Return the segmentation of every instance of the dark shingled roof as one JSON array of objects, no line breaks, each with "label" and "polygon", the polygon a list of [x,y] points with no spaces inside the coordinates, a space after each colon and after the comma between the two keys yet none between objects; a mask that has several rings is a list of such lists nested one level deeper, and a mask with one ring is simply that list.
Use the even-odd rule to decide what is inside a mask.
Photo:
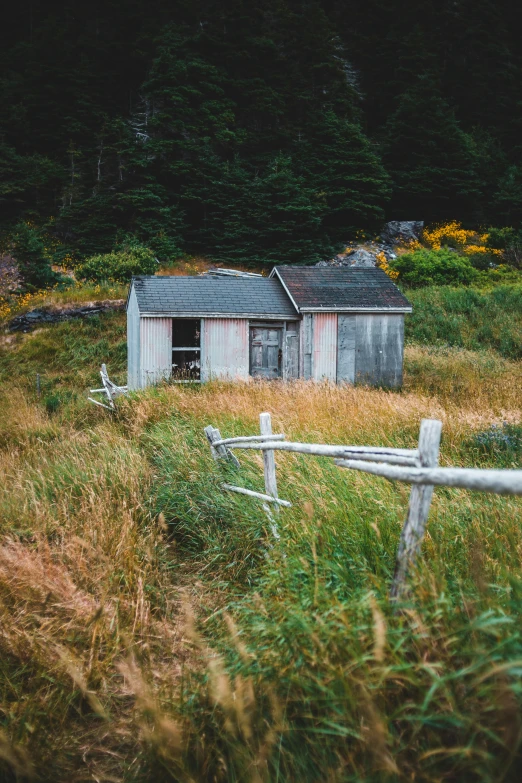
[{"label": "dark shingled roof", "polygon": [[183,276],[139,276],[133,278],[140,313],[174,315],[192,314],[196,317],[212,315],[270,318],[297,318],[298,314],[279,280],[264,278],[231,278]]},{"label": "dark shingled roof", "polygon": [[370,267],[328,267],[279,266],[273,271],[278,273],[294,301],[300,309],[372,309],[389,310],[411,308],[411,304],[382,269]]}]

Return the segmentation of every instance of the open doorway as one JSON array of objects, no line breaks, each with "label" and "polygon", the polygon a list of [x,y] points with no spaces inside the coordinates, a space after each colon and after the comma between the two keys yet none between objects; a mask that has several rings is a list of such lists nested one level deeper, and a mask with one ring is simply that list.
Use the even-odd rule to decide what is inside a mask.
[{"label": "open doorway", "polygon": [[172,379],[179,381],[199,381],[201,377],[201,319],[173,319],[172,340]]}]

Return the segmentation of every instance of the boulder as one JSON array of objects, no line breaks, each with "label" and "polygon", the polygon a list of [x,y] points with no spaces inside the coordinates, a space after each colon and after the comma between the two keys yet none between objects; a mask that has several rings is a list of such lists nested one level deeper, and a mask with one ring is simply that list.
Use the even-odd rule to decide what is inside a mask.
[{"label": "boulder", "polygon": [[424,226],[424,221],[391,221],[385,224],[381,232],[381,238],[384,242],[392,244],[398,244],[402,242],[408,242],[420,239]]},{"label": "boulder", "polygon": [[376,256],[363,248],[357,250],[344,261],[345,265],[360,267],[374,267],[377,265]]}]

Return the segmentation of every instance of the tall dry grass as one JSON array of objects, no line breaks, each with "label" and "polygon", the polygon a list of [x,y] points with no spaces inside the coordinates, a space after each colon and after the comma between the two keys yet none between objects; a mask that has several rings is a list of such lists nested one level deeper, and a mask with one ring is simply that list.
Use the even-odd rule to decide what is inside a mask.
[{"label": "tall dry grass", "polygon": [[[102,322],[67,332],[69,325],[24,338],[4,349],[0,429],[0,771],[4,779],[160,781],[479,780],[516,780],[520,737],[520,695],[516,681],[521,647],[520,502],[453,490],[437,490],[414,598],[401,615],[391,614],[385,598],[409,491],[376,478],[339,471],[329,461],[277,454],[280,493],[294,504],[278,516],[278,541],[256,502],[226,495],[219,487],[225,478],[262,490],[262,463],[257,453],[241,454],[241,472],[213,463],[201,429],[210,422],[227,435],[256,432],[261,411],[270,410],[276,427],[295,440],[415,446],[421,417],[434,416],[444,420],[443,463],[469,464],[478,456],[467,444],[470,435],[496,422],[520,420],[520,365],[489,354],[411,347],[407,351],[405,389],[401,392],[301,383],[210,384],[199,388],[159,387],[122,401],[115,417],[89,405],[78,388],[97,372],[92,360],[104,338]],[[49,387],[38,401],[32,374],[45,358]],[[121,335],[113,335],[115,370]],[[59,405],[49,404],[51,394],[59,394]]]}]

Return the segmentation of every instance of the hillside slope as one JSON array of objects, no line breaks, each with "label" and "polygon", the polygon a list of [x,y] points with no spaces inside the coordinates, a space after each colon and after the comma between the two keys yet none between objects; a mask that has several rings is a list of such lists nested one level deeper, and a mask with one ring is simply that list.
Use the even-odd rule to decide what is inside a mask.
[{"label": "hillside slope", "polygon": [[[117,381],[125,380],[124,316],[117,313],[44,328],[25,335],[2,336],[0,355],[0,595],[0,775],[6,780],[29,780],[34,770],[43,781],[262,781],[493,780],[501,767],[508,782],[518,780],[522,764],[518,749],[522,716],[518,673],[522,656],[521,501],[444,488],[436,490],[420,571],[404,612],[392,613],[386,598],[409,489],[370,476],[346,474],[325,460],[277,455],[280,494],[294,503],[278,519],[279,539],[274,539],[266,517],[255,501],[227,495],[219,487],[224,479],[262,490],[262,463],[257,453],[242,455],[239,473],[213,462],[202,429],[210,422],[228,436],[256,432],[259,412],[270,410],[276,428],[294,439],[414,447],[422,416],[443,419],[442,464],[514,467],[521,461],[520,398],[522,366],[493,352],[409,345],[403,392],[298,383],[212,384],[195,388],[165,386],[122,400],[114,416],[87,403],[86,394],[103,360]],[[42,397],[36,397],[35,372],[42,373]]]}]

